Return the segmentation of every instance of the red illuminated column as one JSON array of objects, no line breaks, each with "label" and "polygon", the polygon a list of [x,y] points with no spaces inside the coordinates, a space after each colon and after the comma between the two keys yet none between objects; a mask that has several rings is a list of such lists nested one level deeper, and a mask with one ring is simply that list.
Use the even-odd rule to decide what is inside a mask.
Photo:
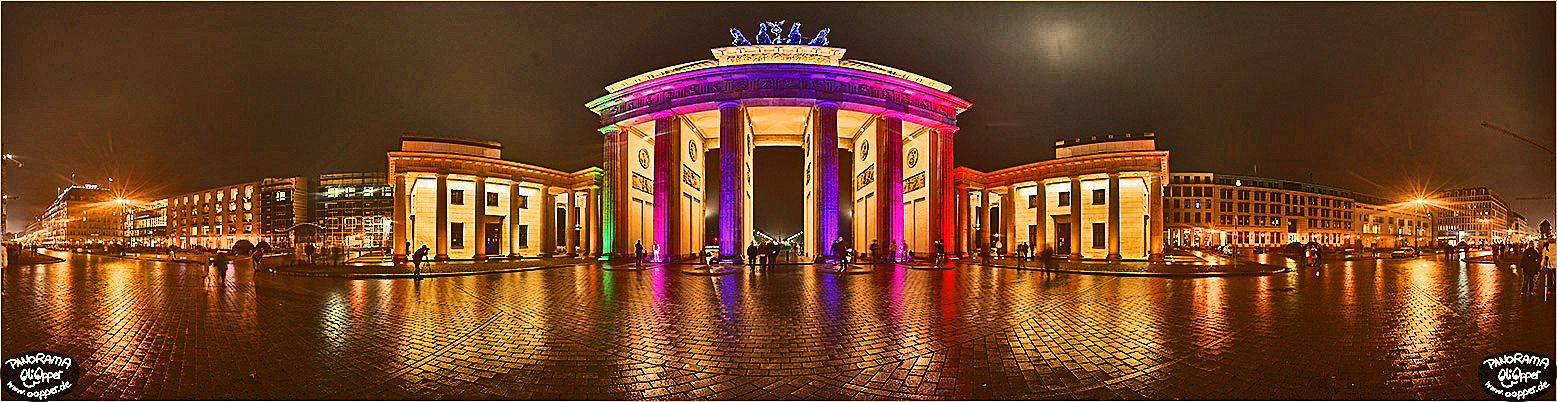
[{"label": "red illuminated column", "polygon": [[952,134],[956,128],[944,129],[932,130],[928,135],[932,136],[927,143],[929,152],[927,156],[930,163],[927,167],[929,183],[927,183],[930,216],[927,217],[929,240],[930,244],[924,244],[922,250],[919,246],[914,247],[928,253],[933,253],[933,243],[940,240],[945,247],[954,247],[956,237],[957,207],[954,196],[955,190],[953,186],[953,161]]},{"label": "red illuminated column", "polygon": [[967,251],[967,246],[970,230],[969,216],[970,212],[970,195],[969,190],[966,184],[959,183],[955,184],[954,201],[956,208],[956,236],[953,244],[947,245],[951,247],[947,252],[959,255],[965,254]]},{"label": "red illuminated column", "polygon": [[744,131],[745,125],[745,113],[738,102],[720,102],[719,106],[720,116],[720,173],[719,240],[720,259],[726,261],[735,261],[741,259],[745,239],[749,234],[744,214],[745,210],[746,165],[747,137]]}]

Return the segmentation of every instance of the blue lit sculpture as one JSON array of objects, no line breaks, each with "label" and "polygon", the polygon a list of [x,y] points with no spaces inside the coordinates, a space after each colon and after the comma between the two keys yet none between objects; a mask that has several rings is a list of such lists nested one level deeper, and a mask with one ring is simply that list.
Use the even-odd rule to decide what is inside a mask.
[{"label": "blue lit sculpture", "polygon": [[793,23],[787,37],[780,36],[784,20],[776,22],[764,22],[759,25],[759,32],[754,41],[747,39],[737,28],[731,28],[730,33],[733,39],[732,45],[739,46],[777,44],[821,46],[828,46],[829,42],[827,35],[831,28],[823,28],[815,38],[805,38],[800,31],[801,24],[797,22]]},{"label": "blue lit sculpture", "polygon": [[745,46],[753,44],[737,29],[731,27],[730,32],[733,38],[732,45],[737,46]]},{"label": "blue lit sculpture", "polygon": [[805,38],[801,35],[800,30],[801,23],[798,22],[794,22],[788,35],[784,42],[785,44],[798,45],[804,44]]}]

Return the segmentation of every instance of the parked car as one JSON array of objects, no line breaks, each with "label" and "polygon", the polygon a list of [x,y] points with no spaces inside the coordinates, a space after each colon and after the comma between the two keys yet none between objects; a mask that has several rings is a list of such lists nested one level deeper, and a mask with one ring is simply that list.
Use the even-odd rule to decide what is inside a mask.
[{"label": "parked car", "polygon": [[1420,255],[1419,251],[1411,247],[1401,247],[1394,250],[1391,254],[1392,257],[1416,257]]}]

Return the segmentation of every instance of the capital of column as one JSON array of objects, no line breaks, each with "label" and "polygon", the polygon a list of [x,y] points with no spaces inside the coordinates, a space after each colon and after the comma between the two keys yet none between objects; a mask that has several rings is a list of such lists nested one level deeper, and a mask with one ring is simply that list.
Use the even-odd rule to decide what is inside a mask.
[{"label": "capital of column", "polygon": [[740,107],[741,103],[737,101],[720,101],[716,103],[716,106],[720,108],[735,107]]},{"label": "capital of column", "polygon": [[816,107],[821,108],[828,108],[837,109],[841,107],[840,103],[832,101],[820,101],[815,104]]}]

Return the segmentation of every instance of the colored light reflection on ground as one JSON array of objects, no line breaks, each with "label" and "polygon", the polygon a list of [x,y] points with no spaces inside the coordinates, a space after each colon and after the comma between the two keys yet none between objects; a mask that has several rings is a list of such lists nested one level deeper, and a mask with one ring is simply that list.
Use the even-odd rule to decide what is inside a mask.
[{"label": "colored light reflection on ground", "polygon": [[1482,399],[1464,372],[1486,355],[1518,348],[1553,355],[1553,302],[1517,294],[1518,278],[1490,264],[1461,264],[1456,256],[1333,262],[1269,276],[1181,279],[1078,275],[964,265],[950,271],[878,266],[871,273],[839,275],[800,265],[706,277],[652,264],[643,270],[607,271],[588,265],[490,275],[402,280],[354,280],[257,274],[243,265],[228,269],[70,254],[65,263],[17,268],[4,273],[5,354],[45,348],[81,358],[85,374],[73,397],[99,399],[718,399],[1003,398],[1038,399],[1386,399]]}]

